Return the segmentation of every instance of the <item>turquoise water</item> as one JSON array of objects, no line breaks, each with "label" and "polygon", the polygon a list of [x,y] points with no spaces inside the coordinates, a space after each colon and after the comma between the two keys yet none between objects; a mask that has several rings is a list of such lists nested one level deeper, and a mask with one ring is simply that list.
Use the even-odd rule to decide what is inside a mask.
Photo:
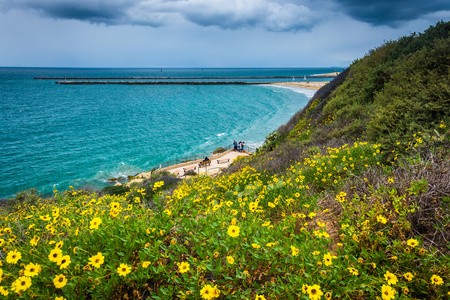
[{"label": "turquoise water", "polygon": [[185,156],[212,151],[218,147],[230,145],[234,139],[245,141],[247,145],[256,147],[261,145],[267,135],[289,120],[292,115],[305,106],[315,92],[310,90],[262,85],[207,85],[203,86],[179,85],[146,85],[142,86],[116,85],[57,85],[54,80],[33,80],[35,76],[117,77],[138,76],[160,76],[183,77],[208,76],[295,76],[297,81],[302,81],[304,75],[332,72],[336,69],[315,68],[307,69],[105,69],[49,69],[27,68],[0,68],[0,170],[1,176],[0,197],[9,197],[24,189],[35,187],[44,194],[51,193],[54,186],[61,191],[69,187],[98,189],[105,186],[108,178],[132,175],[149,170],[160,163]]}]

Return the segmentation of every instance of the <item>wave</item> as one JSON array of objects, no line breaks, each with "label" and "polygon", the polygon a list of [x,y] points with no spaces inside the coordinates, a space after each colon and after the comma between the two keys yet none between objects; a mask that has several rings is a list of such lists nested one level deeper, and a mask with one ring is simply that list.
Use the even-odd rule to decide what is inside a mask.
[{"label": "wave", "polygon": [[123,162],[120,162],[119,164],[108,169],[109,168],[103,168],[103,170],[98,171],[91,179],[94,181],[104,182],[104,183],[108,182],[108,179],[115,178],[125,178],[130,175],[135,175],[139,173],[144,172],[145,170],[139,167],[132,165],[127,164]]}]

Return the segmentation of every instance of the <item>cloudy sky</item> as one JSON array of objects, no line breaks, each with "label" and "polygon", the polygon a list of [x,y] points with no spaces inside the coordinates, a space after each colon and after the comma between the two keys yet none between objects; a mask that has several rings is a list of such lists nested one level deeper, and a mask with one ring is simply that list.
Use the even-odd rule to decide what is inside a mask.
[{"label": "cloudy sky", "polygon": [[347,66],[353,61],[384,42],[417,32],[422,32],[440,20],[450,21],[450,1],[446,0],[222,0],[0,0],[0,66],[59,67],[314,67]]}]

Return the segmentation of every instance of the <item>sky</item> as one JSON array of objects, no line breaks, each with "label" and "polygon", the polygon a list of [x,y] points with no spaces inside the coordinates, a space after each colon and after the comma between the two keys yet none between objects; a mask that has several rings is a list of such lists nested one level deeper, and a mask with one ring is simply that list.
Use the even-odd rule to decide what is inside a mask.
[{"label": "sky", "polygon": [[222,68],[233,67],[345,67],[385,42],[416,32],[422,32],[439,21],[450,21],[450,1],[445,0],[220,0],[0,0],[0,66],[9,67],[175,67]]}]

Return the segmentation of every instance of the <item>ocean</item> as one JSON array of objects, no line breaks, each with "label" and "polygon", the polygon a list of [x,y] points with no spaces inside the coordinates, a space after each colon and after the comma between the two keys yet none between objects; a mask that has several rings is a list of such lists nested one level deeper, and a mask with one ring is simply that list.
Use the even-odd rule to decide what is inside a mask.
[{"label": "ocean", "polygon": [[[304,107],[316,91],[305,89],[263,85],[67,85],[55,84],[56,80],[38,80],[33,77],[168,77],[198,78],[207,77],[262,77],[288,76],[288,79],[264,79],[263,82],[304,81],[303,76],[333,72],[336,68],[260,69],[111,69],[35,68],[0,68],[0,198],[10,197],[23,190],[36,187],[41,194],[51,194],[54,188],[65,191],[70,186],[97,190],[107,185],[108,178],[124,177],[149,170],[166,161],[200,153],[210,152],[219,147],[226,147],[235,140],[244,142],[249,146],[256,147],[261,146],[267,135],[289,120],[295,113]],[[261,81],[261,79],[237,79],[241,81]]]}]

